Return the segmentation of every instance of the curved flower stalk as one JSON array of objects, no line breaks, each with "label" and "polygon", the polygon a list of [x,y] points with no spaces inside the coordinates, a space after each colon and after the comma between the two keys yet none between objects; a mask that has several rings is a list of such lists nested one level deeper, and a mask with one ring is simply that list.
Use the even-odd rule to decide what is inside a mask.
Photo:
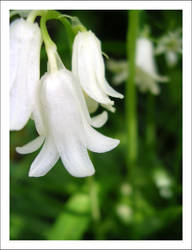
[{"label": "curved flower stalk", "polygon": [[11,23],[10,32],[10,130],[18,130],[22,129],[27,122],[30,117],[34,107],[34,94],[38,83],[40,71],[40,50],[42,41],[40,29],[37,24],[31,23],[21,18],[22,19],[18,19]]},{"label": "curved flower stalk", "polygon": [[[108,83],[105,77],[105,70],[103,56],[102,58],[101,44],[98,38],[90,31],[82,31],[77,34],[75,38],[73,46],[72,65],[72,70],[73,74],[77,77],[81,86],[83,90],[87,95],[86,99],[88,99],[88,103],[94,103],[94,101],[103,105],[110,110],[114,112],[113,104],[115,103],[108,97],[110,96],[118,98],[123,98],[123,95],[114,90]],[[96,104],[93,105],[96,107]]]},{"label": "curved flower stalk", "polygon": [[[157,70],[154,58],[154,52],[153,45],[151,41],[145,38],[140,38],[137,40],[136,47],[136,68],[135,81],[139,88],[142,92],[150,91],[152,94],[157,95],[160,93],[160,89],[158,83],[159,82],[167,82],[169,78],[162,76],[160,76],[157,72]],[[108,63],[108,66],[110,70],[116,74],[114,78],[113,77],[114,84],[118,85],[119,84],[127,79],[129,72],[129,66],[127,62],[122,60],[123,61],[117,62],[113,60]]]},{"label": "curved flower stalk", "polygon": [[[87,149],[94,152],[101,153],[109,151],[116,147],[119,143],[119,140],[113,139],[105,136],[93,129],[92,126],[98,127],[103,125],[106,120],[103,114],[91,119],[81,90],[76,83],[76,80],[72,73],[65,68],[56,52],[51,52],[54,56],[56,65],[55,66],[49,65],[50,71],[42,77],[40,87],[37,89],[36,102],[37,107],[33,114],[37,130],[40,136],[33,141],[22,147],[17,147],[16,151],[23,154],[32,152],[38,149],[42,144],[44,142],[42,149],[32,164],[30,169],[29,176],[37,177],[45,175],[55,164],[60,157],[67,170],[72,176],[79,177],[84,177],[93,175],[95,171],[91,161],[88,155]],[[51,67],[55,69],[52,72]]]},{"label": "curved flower stalk", "polygon": [[172,67],[176,65],[178,60],[179,54],[183,53],[182,52],[182,41],[181,34],[181,30],[180,28],[163,36],[159,39],[157,47],[155,51],[156,55],[165,54],[165,58],[169,67]]}]

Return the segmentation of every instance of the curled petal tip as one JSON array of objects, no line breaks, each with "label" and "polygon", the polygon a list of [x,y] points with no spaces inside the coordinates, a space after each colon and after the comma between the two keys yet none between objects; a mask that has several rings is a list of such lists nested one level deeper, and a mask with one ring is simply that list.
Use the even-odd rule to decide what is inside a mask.
[{"label": "curled petal tip", "polygon": [[20,147],[16,147],[16,149],[15,149],[17,153],[22,154],[20,149],[22,148]]},{"label": "curled petal tip", "polygon": [[96,128],[100,128],[101,127],[107,122],[108,118],[108,113],[105,111],[102,112],[102,113],[92,118],[92,122],[91,125]]},{"label": "curled petal tip", "polygon": [[39,149],[43,143],[43,142],[45,138],[44,136],[38,136],[37,138],[32,141],[21,147],[16,147],[16,152],[20,154],[26,154],[31,153]]},{"label": "curled petal tip", "polygon": [[114,106],[110,105],[101,104],[101,106],[105,108],[113,113],[115,113],[116,109]]},{"label": "curled petal tip", "polygon": [[119,93],[119,98],[122,99],[124,98],[124,95],[120,94]]},{"label": "curled petal tip", "polygon": [[112,150],[118,146],[120,142],[120,140],[118,139],[113,139],[113,143],[112,141],[110,150]]}]

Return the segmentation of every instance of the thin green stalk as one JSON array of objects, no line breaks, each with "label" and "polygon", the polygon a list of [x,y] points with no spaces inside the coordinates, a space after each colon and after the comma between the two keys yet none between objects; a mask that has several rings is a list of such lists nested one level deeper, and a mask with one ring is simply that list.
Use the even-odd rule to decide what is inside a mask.
[{"label": "thin green stalk", "polygon": [[41,10],[34,10],[30,12],[27,18],[27,21],[31,23],[33,23],[35,20],[37,16],[42,16],[45,11]]},{"label": "thin green stalk", "polygon": [[127,150],[126,155],[128,174],[128,180],[132,188],[132,207],[134,212],[133,215],[133,221],[136,213],[136,187],[135,182],[136,174],[136,164],[138,153],[138,139],[137,116],[137,100],[135,80],[135,58],[136,42],[138,30],[139,20],[139,12],[135,10],[130,10],[128,13],[128,20],[129,22],[127,34],[127,43],[126,41],[127,49],[127,57],[129,64],[129,76],[127,80],[126,87],[126,96],[125,100],[126,106],[126,121],[127,143]]},{"label": "thin green stalk", "polygon": [[50,16],[48,18],[48,12],[47,12],[41,17],[40,24],[41,30],[43,39],[46,47],[48,48],[50,47],[54,47],[56,50],[56,46],[55,44],[50,37],[47,29],[46,23]]},{"label": "thin green stalk", "polygon": [[[72,31],[71,25],[66,18],[59,13],[59,12],[50,10],[52,11],[44,11],[44,13],[41,18],[40,23],[41,30],[43,39],[45,44],[46,51],[48,56],[49,63],[51,72],[53,72],[57,70],[57,64],[56,59],[54,54],[57,48],[55,44],[49,35],[46,24],[48,20],[53,19],[55,19],[61,21],[65,26],[68,34],[69,33],[71,34],[67,36],[71,39],[69,39],[69,46],[71,51],[72,49],[72,45],[73,41],[71,41],[72,37],[74,34],[73,29]],[[62,16],[62,20],[61,18]]]},{"label": "thin green stalk", "polygon": [[[93,228],[93,229],[95,236],[96,239],[100,239],[101,237],[100,230],[100,226],[101,216],[99,200],[98,193],[98,188],[95,180],[95,176],[91,176],[87,178],[87,182],[89,190],[90,199],[91,209],[91,214],[93,222],[94,227]],[[89,156],[91,159],[92,161],[92,156],[91,152],[89,152]]]},{"label": "thin green stalk", "polygon": [[72,47],[74,38],[75,36],[75,32],[74,32],[70,23],[66,18],[65,16],[58,12],[53,10],[49,11],[47,11],[46,20],[47,21],[51,19],[55,19],[60,21],[65,27],[67,35],[69,46],[69,47],[72,52]]},{"label": "thin green stalk", "polygon": [[139,11],[135,10],[130,10],[129,13],[128,17],[129,19],[129,23],[127,35],[127,58],[129,62],[129,77],[127,81],[126,88],[126,120],[127,142],[127,161],[128,171],[132,169],[135,164],[137,158],[138,152],[138,144],[137,111],[136,109],[137,105],[137,98],[136,94],[135,77],[135,56],[136,42],[138,30],[139,20]]},{"label": "thin green stalk", "polygon": [[155,112],[154,109],[155,101],[155,97],[151,94],[149,93],[147,97],[147,103],[146,126],[146,136],[145,134],[146,140],[146,145],[149,150],[152,151],[154,150],[156,138],[155,127],[155,123],[154,116]]},{"label": "thin green stalk", "polygon": [[[78,32],[79,31],[85,31],[86,29],[79,21],[76,17],[73,17],[61,14],[60,12],[53,10],[44,11],[47,13],[44,15],[44,19],[45,25],[47,21],[53,19],[59,20],[65,27],[67,35],[68,42],[70,50],[71,54],[72,53],[72,49],[73,43],[75,36]],[[67,18],[72,20],[72,25],[67,19]],[[75,19],[76,21],[76,22],[74,21]]]},{"label": "thin green stalk", "polygon": [[90,176],[92,177],[88,177],[89,186],[90,190],[91,207],[92,215],[92,217],[95,222],[96,223],[98,224],[100,220],[100,212],[99,205],[98,194],[96,184],[94,178],[94,176]]},{"label": "thin green stalk", "polygon": [[101,239],[102,237],[100,233],[100,221],[101,219],[100,208],[98,195],[98,191],[94,176],[90,176],[92,177],[88,177],[88,184],[90,196],[91,208],[91,214],[93,222],[93,230],[95,235],[95,239]]}]

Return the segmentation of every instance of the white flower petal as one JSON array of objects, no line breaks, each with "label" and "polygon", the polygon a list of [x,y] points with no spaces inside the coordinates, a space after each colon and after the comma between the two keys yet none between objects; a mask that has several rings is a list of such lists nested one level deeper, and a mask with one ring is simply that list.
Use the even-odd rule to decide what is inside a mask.
[{"label": "white flower petal", "polygon": [[32,106],[30,105],[28,97],[26,93],[27,93],[27,91],[25,83],[25,77],[23,74],[23,77],[20,82],[15,84],[12,88],[10,94],[10,129],[13,130],[19,130],[23,128],[27,122],[31,114],[32,110]]},{"label": "white flower petal", "polygon": [[156,74],[154,74],[150,76],[155,80],[155,81],[164,83],[169,81],[169,78],[165,76],[163,76]]},{"label": "white flower petal", "polygon": [[158,85],[154,82],[153,85],[152,83],[150,89],[152,94],[157,95],[161,94],[160,93],[160,89]]},{"label": "white flower petal", "polygon": [[61,71],[47,76],[46,78],[42,79],[43,83],[43,93],[42,98],[44,101],[44,111],[46,114],[46,118],[50,133],[53,137],[55,144],[60,155],[63,163],[66,168],[70,173],[72,175],[76,177],[83,177],[95,174],[94,173],[94,168],[90,160],[86,149],[86,145],[84,145],[84,130],[82,120],[82,115],[79,111],[79,102],[77,101],[73,86],[73,77],[71,73],[67,71]]},{"label": "white flower petal", "polygon": [[178,60],[178,56],[176,52],[174,51],[168,51],[165,53],[165,57],[168,64],[168,66],[172,67],[175,66]]},{"label": "white flower petal", "polygon": [[[34,120],[36,129],[39,135],[45,135],[47,134],[46,127],[44,125],[42,114],[43,114],[42,105],[40,99],[41,83],[41,81],[39,81],[39,83],[36,89],[35,94],[35,102],[34,109],[32,115],[32,119]],[[44,76],[45,76],[48,74],[46,73]]]},{"label": "white flower petal", "polygon": [[136,71],[136,82],[140,88],[141,91],[145,91],[150,90],[152,94],[157,95],[160,93],[160,89],[157,82],[167,82],[169,78],[162,76],[160,76],[157,72],[156,66],[154,58],[154,52],[153,45],[151,41],[145,38],[141,38],[137,40],[136,53],[136,66],[137,64]]},{"label": "white flower petal", "polygon": [[21,147],[16,147],[16,149],[17,153],[22,154],[26,154],[31,153],[39,149],[43,142],[45,138],[44,136],[38,136],[38,137],[25,145]]},{"label": "white flower petal", "polygon": [[89,113],[93,113],[97,110],[99,105],[98,102],[97,102],[91,98],[85,93],[84,94],[85,99],[88,109]]},{"label": "white flower petal", "polygon": [[71,175],[77,177],[85,177],[93,175],[95,172],[95,170],[92,163],[90,159],[87,151],[84,145],[79,141],[75,138],[71,136],[71,137],[68,138],[67,142],[63,143],[64,142],[60,143],[59,144],[57,140],[57,148],[58,150],[63,163],[66,168]]},{"label": "white flower petal", "polygon": [[33,108],[35,104],[34,99],[35,101],[35,95],[36,89],[38,85],[40,76],[40,51],[41,45],[42,43],[40,30],[37,24],[33,24],[34,36],[31,42],[31,48],[29,48],[28,57],[27,80],[26,85],[27,83],[27,87],[29,98],[29,100],[32,106]]},{"label": "white flower petal", "polygon": [[[92,120],[89,114],[88,108],[89,107],[90,107],[92,112],[93,112],[97,109],[98,105],[98,103],[96,102],[88,96],[82,92],[80,85],[77,78],[74,78],[70,72],[70,76],[71,80],[70,81],[73,81],[73,84],[70,86],[73,90],[80,107],[80,111],[83,117],[85,116],[89,124],[95,126],[92,124]],[[59,55],[56,50],[52,52],[53,53],[56,59],[57,66],[60,72],[63,72],[63,74],[60,74],[59,72],[59,77],[63,78],[62,77],[62,75],[64,75],[68,74],[69,71],[67,70],[66,69],[59,56]],[[38,123],[41,123],[39,116],[37,113],[37,122],[38,120],[36,127],[38,127]],[[86,102],[87,101],[89,102],[89,106],[87,107]],[[61,81],[65,81],[65,79],[61,79]],[[86,100],[84,98],[86,95]],[[44,78],[46,75],[45,73]],[[75,53],[74,55],[76,55]],[[69,78],[68,80],[69,82]]]},{"label": "white flower petal", "polygon": [[153,45],[151,41],[145,38],[140,38],[137,40],[136,49],[136,65],[142,69],[144,71],[150,74],[152,74],[156,73],[156,65],[154,60],[154,56]]},{"label": "white flower petal", "polygon": [[[95,69],[95,76],[97,80],[97,83],[103,91],[106,94],[113,97],[119,98],[123,99],[123,95],[119,93],[111,87],[108,83],[105,78],[105,70],[104,61],[102,55],[101,46],[100,42],[96,36],[91,32],[89,32],[90,36],[92,36],[92,40],[90,37],[90,44],[89,42],[90,50],[91,54],[92,52],[92,57],[89,58],[92,59],[93,63],[93,69]],[[95,41],[95,42],[92,41],[96,40]]]},{"label": "white flower petal", "polygon": [[81,111],[82,116],[86,118],[89,124],[93,123],[92,122],[86,103],[83,93],[78,82],[78,79],[76,79],[72,78],[73,83],[71,87],[72,87],[77,100],[79,104],[78,104],[80,108],[80,113]]},{"label": "white flower petal", "polygon": [[[98,107],[98,103],[96,102],[88,96],[87,95],[82,93],[81,89],[76,80],[78,79],[73,79],[73,83],[74,83],[72,86],[74,90],[74,94],[76,95],[76,99],[77,99],[79,103],[80,111],[83,119],[85,117],[88,123],[92,126],[97,128],[103,126],[106,122],[108,118],[108,116],[107,112],[104,112],[101,114],[92,118],[90,117],[88,109],[89,106],[88,105],[87,106],[85,101],[88,101],[91,106],[92,111],[96,108]],[[86,98],[83,97],[85,96]]]},{"label": "white flower petal", "polygon": [[19,130],[23,128],[27,122],[31,115],[31,113],[34,107],[34,96],[35,90],[37,86],[39,77],[39,63],[41,42],[41,36],[40,29],[37,24],[33,24],[29,23],[23,19],[20,19],[13,22],[11,26],[10,33],[10,85],[10,126],[11,130]]},{"label": "white flower petal", "polygon": [[105,111],[102,112],[102,113],[93,117],[92,117],[91,121],[92,119],[92,126],[96,128],[100,128],[101,127],[107,122],[108,118],[108,113]]},{"label": "white flower petal", "polygon": [[104,64],[100,48],[99,41],[92,32],[88,31],[89,32],[79,32],[75,38],[73,46],[72,65],[72,70],[74,75],[78,78],[82,88],[90,97],[100,103],[109,104],[113,104],[114,102],[110,100],[107,95],[100,86],[104,80]]},{"label": "white flower petal", "polygon": [[59,158],[59,155],[54,143],[53,142],[50,138],[46,139],[45,143],[39,154],[37,156],[33,162],[30,168],[29,175],[31,177],[38,177],[43,176],[55,165]]},{"label": "white flower petal", "polygon": [[102,153],[107,152],[115,148],[120,142],[118,139],[113,139],[109,137],[103,135],[94,129],[89,126],[86,126],[85,132],[86,134],[85,138],[87,147],[90,151],[98,153]]},{"label": "white flower petal", "polygon": [[[107,120],[107,114],[103,113],[103,115],[102,116],[98,116],[98,118],[94,117],[96,118],[94,119],[90,117],[88,108],[90,107],[92,112],[96,110],[98,106],[98,103],[96,102],[88,96],[87,97],[86,92],[83,96],[83,93],[77,81],[79,80],[75,78],[72,78],[73,83],[71,86],[73,89],[76,99],[79,103],[80,110],[82,117],[85,117],[87,121],[91,126],[96,127],[100,127],[104,125]],[[86,105],[86,100],[89,104],[90,105]]]},{"label": "white flower petal", "polygon": [[116,109],[113,105],[109,105],[101,104],[101,106],[113,113],[117,110]]},{"label": "white flower petal", "polygon": [[20,49],[20,42],[19,44],[17,40],[15,40],[15,26],[19,25],[18,24],[19,19],[16,19],[15,21],[11,23],[10,28],[10,52],[9,56],[10,56],[9,60],[10,64],[10,91],[13,85],[14,81],[14,80],[16,76],[17,69],[18,63],[19,58],[18,53]]},{"label": "white flower petal", "polygon": [[111,96],[114,97],[122,99],[124,96],[115,90],[110,86],[106,80],[105,79],[103,86],[105,90],[105,94],[106,93]]},{"label": "white flower petal", "polygon": [[109,98],[98,85],[97,76],[96,78],[95,70],[95,66],[92,61],[90,57],[89,50],[87,54],[86,48],[84,48],[80,50],[78,56],[78,75],[80,82],[81,85],[84,91],[93,99],[100,103],[107,104],[113,104],[114,102],[109,99]]},{"label": "white flower petal", "polygon": [[[55,145],[64,165],[71,175],[78,177],[84,177],[93,175],[95,171],[87,151],[87,148],[95,152],[105,152],[111,150],[119,144],[119,140],[112,139],[105,136],[96,131],[90,126],[90,117],[87,118],[88,111],[81,91],[78,87],[78,84],[75,85],[75,79],[69,70],[64,69],[50,74],[46,74],[42,79],[41,99],[44,117],[48,128],[49,134],[47,135],[52,137]],[[100,115],[91,121],[95,126],[101,126],[107,119],[107,113],[105,112]]]},{"label": "white flower petal", "polygon": [[117,73],[112,79],[112,80],[115,86],[116,84],[117,86],[121,84],[121,83],[126,81],[128,77],[128,71],[123,71],[125,72]]}]

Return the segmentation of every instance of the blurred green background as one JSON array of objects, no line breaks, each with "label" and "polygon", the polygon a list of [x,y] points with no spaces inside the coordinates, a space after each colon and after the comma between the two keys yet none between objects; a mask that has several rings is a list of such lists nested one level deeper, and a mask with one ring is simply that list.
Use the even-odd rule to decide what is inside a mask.
[{"label": "blurred green background", "polygon": [[[31,120],[23,130],[16,132],[11,132],[10,141],[10,240],[92,240],[96,239],[111,240],[182,240],[182,234],[182,90],[182,55],[179,55],[177,64],[173,67],[168,67],[164,55],[160,55],[155,58],[160,74],[169,77],[169,82],[160,85],[161,93],[157,96],[153,96],[149,93],[141,93],[137,88],[138,145],[139,149],[138,157],[130,178],[130,169],[126,162],[127,146],[127,138],[125,124],[125,101],[116,99],[116,114],[109,113],[109,119],[106,125],[98,130],[105,135],[120,139],[121,143],[117,148],[110,152],[102,154],[90,153],[96,170],[95,178],[86,178],[80,179],[70,176],[63,166],[60,160],[46,176],[38,178],[29,178],[28,173],[30,165],[38,152],[27,155],[16,154],[15,147],[23,145],[36,137],[37,133]],[[92,30],[102,42],[102,49],[111,59],[126,59],[126,35],[128,24],[127,11],[112,11],[88,10],[63,11],[62,13],[78,17],[87,28]],[[182,11],[149,10],[151,11],[140,11],[139,15],[140,31],[147,25],[150,29],[150,38],[156,41],[168,32],[182,27]],[[66,66],[70,69],[70,54],[64,26],[57,21],[51,20],[46,24],[52,38],[57,44],[59,53]],[[153,123],[154,139],[153,145],[149,146],[147,142],[147,131],[149,123]],[[47,64],[45,51],[43,46],[41,56],[41,76],[46,70]],[[114,88],[125,95],[125,82]],[[113,74],[106,68],[107,79],[111,83]],[[152,100],[152,109],[149,110],[148,100]],[[97,206],[95,219],[93,205]]]}]

